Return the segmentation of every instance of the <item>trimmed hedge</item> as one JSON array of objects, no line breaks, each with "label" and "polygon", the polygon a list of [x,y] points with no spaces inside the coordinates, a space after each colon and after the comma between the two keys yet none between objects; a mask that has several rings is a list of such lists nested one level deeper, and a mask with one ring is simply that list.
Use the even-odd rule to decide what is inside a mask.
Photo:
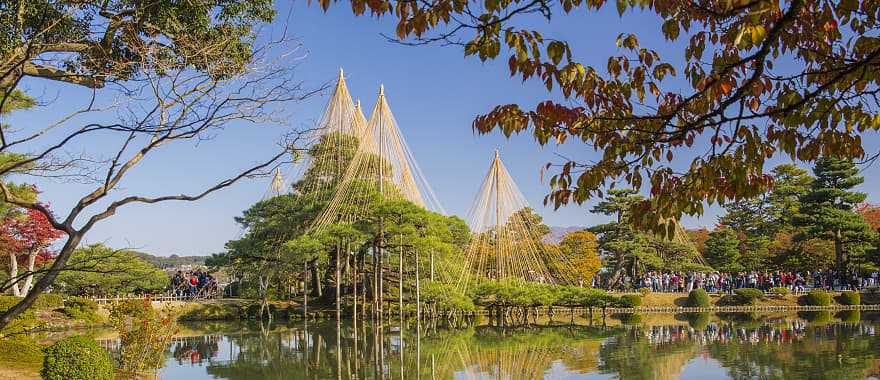
[{"label": "trimmed hedge", "polygon": [[861,305],[860,293],[855,291],[843,291],[837,299],[837,301],[842,305]]},{"label": "trimmed hedge", "polygon": [[641,296],[633,294],[625,294],[620,297],[620,302],[623,307],[628,307],[633,308],[641,306],[642,302]]},{"label": "trimmed hedge", "polygon": [[819,290],[813,290],[807,294],[802,297],[804,305],[815,306],[828,306],[831,304],[832,300],[831,294],[825,291]]},{"label": "trimmed hedge", "polygon": [[710,299],[708,294],[703,288],[699,288],[691,291],[688,295],[687,306],[692,307],[710,307]]},{"label": "trimmed hedge", "polygon": [[48,380],[113,380],[114,376],[113,369],[108,353],[95,342],[92,338],[84,336],[72,336],[58,341],[46,349],[43,365],[40,373],[42,378]]},{"label": "trimmed hedge", "polygon": [[742,288],[740,289],[735,289],[734,292],[738,298],[741,305],[753,305],[757,304],[757,301],[763,299],[764,295],[763,292],[758,289],[752,288]]},{"label": "trimmed hedge", "polygon": [[743,298],[737,295],[733,294],[734,295],[728,294],[721,297],[717,302],[717,306],[742,306],[747,304],[743,299]]},{"label": "trimmed hedge", "polygon": [[646,296],[652,292],[651,289],[646,287],[643,287],[638,289],[639,293],[643,296]]},{"label": "trimmed hedge", "polygon": [[790,291],[788,288],[782,287],[774,287],[770,289],[769,288],[769,293],[773,295],[779,296],[783,296],[788,295]]}]

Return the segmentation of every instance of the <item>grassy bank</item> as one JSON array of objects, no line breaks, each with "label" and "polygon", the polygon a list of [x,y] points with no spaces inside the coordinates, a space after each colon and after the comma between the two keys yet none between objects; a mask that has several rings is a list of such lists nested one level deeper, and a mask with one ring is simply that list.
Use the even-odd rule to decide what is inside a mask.
[{"label": "grassy bank", "polygon": [[[641,308],[668,308],[683,307],[687,306],[688,293],[655,293],[651,292],[646,294],[642,298],[642,303]],[[755,306],[776,307],[793,307],[802,306],[802,302],[803,292],[798,294],[772,295],[767,295],[760,299]],[[861,305],[876,305],[880,304],[880,292],[861,292]],[[720,294],[709,294],[711,307],[721,307],[726,306],[721,301],[724,295]],[[839,298],[841,292],[829,292],[834,300]],[[844,306],[835,302],[830,306]]]}]

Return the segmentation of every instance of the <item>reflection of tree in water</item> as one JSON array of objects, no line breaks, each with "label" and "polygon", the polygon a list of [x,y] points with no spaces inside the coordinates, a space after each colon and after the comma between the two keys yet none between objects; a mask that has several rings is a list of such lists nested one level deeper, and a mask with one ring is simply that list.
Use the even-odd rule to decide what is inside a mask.
[{"label": "reflection of tree in water", "polygon": [[[709,354],[728,369],[728,375],[735,379],[761,378],[766,379],[808,378],[813,379],[862,379],[875,373],[876,359],[880,346],[874,326],[861,324],[830,324],[819,326],[806,326],[800,331],[787,329],[775,330],[777,339],[771,339],[769,334],[765,333],[763,337],[756,339],[740,334],[728,340],[714,342],[708,346]],[[774,331],[771,327],[764,331]]]},{"label": "reflection of tree in water", "polygon": [[219,342],[223,337],[219,335],[204,335],[206,336],[183,337],[178,337],[174,338],[170,347],[173,357],[177,360],[178,364],[200,364],[204,361],[210,362],[217,357],[219,350]]},{"label": "reflection of tree in water", "polygon": [[703,314],[682,319],[677,324],[606,327],[573,326],[502,328],[483,326],[457,330],[428,330],[417,343],[413,329],[406,329],[402,345],[396,328],[373,329],[368,325],[359,327],[356,343],[352,324],[342,324],[341,345],[336,344],[336,322],[320,323],[304,332],[301,326],[277,327],[264,333],[247,329],[228,334],[220,342],[225,357],[214,360],[219,339],[212,337],[175,342],[172,351],[179,364],[187,365],[194,350],[205,363],[208,374],[223,379],[274,379],[291,378],[314,379],[433,379],[464,378],[529,379],[543,378],[549,374],[575,374],[600,373],[624,379],[676,379],[688,362],[702,354],[717,359],[732,378],[862,378],[875,373],[880,366],[875,358],[880,348],[874,325],[869,323],[833,323],[818,325],[800,320],[769,320],[746,316],[725,315],[723,320],[708,320]]},{"label": "reflection of tree in water", "polygon": [[207,372],[215,377],[227,379],[289,379],[294,373],[298,379],[307,373],[314,378],[329,378],[330,371],[324,358],[330,341],[326,339],[327,331],[311,330],[306,334],[300,329],[280,329],[266,334],[259,332],[245,332],[227,337],[235,348],[229,361],[218,363],[213,363],[207,368]]},{"label": "reflection of tree in water", "polygon": [[678,377],[685,364],[696,355],[699,350],[696,340],[689,339],[688,334],[691,330],[686,326],[653,326],[647,328],[637,327],[628,329],[605,342],[600,348],[599,353],[601,360],[599,369],[602,373],[615,374],[621,379],[674,379]]},{"label": "reflection of tree in water", "polygon": [[[438,351],[435,356],[439,361],[432,373],[422,374],[428,378],[433,374],[437,378],[451,378],[464,376],[465,378],[530,379],[542,378],[544,374],[555,362],[560,361],[568,371],[587,373],[595,370],[598,364],[597,352],[602,342],[617,330],[578,326],[545,328],[531,326],[520,330],[484,327],[463,331],[452,337],[439,337],[443,342],[432,347]],[[429,338],[425,342],[431,342],[438,338]]]}]

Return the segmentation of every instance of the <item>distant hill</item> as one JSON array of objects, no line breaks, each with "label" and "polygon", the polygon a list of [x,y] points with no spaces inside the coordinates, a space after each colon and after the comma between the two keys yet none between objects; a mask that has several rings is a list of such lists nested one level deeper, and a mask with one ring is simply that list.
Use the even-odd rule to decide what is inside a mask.
[{"label": "distant hill", "polygon": [[196,266],[203,266],[208,256],[181,256],[174,254],[167,256],[156,256],[142,252],[133,252],[138,256],[155,266],[162,269],[178,267],[183,265]]},{"label": "distant hill", "polygon": [[569,233],[582,230],[586,228],[582,226],[576,226],[564,227],[554,226],[550,228],[550,232],[541,239],[546,243],[551,244],[559,244],[564,236]]}]

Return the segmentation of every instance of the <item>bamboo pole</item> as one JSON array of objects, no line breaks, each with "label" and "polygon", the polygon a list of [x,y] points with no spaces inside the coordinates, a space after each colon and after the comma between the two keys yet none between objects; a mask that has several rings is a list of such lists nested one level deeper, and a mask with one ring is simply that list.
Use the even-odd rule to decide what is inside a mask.
[{"label": "bamboo pole", "polygon": [[501,244],[501,225],[500,200],[500,185],[498,161],[501,159],[498,151],[496,148],[495,155],[495,162],[493,163],[494,173],[495,201],[496,240],[495,242],[496,260],[496,266],[497,276],[496,280],[500,281],[502,277],[502,269],[501,265],[502,261]]},{"label": "bamboo pole", "polygon": [[[403,267],[404,251],[402,243],[403,241],[403,237],[402,233],[398,235],[400,239],[399,254],[399,303],[399,316],[401,325],[402,325],[404,316],[403,305],[403,289],[404,285],[403,278]],[[403,335],[401,330],[401,339]]]},{"label": "bamboo pole", "polygon": [[308,314],[307,315],[308,301],[308,280],[307,261],[304,261],[303,266],[303,317],[306,324],[307,324]]},{"label": "bamboo pole", "polygon": [[419,253],[417,249],[415,252],[415,268],[416,290],[416,305],[417,327],[417,332],[420,328],[421,317],[420,298],[420,288]]},{"label": "bamboo pole", "polygon": [[337,240],[336,251],[336,275],[335,279],[336,285],[336,313],[337,321],[341,316],[341,270],[340,266],[341,262],[340,260],[341,250],[341,246]]}]

